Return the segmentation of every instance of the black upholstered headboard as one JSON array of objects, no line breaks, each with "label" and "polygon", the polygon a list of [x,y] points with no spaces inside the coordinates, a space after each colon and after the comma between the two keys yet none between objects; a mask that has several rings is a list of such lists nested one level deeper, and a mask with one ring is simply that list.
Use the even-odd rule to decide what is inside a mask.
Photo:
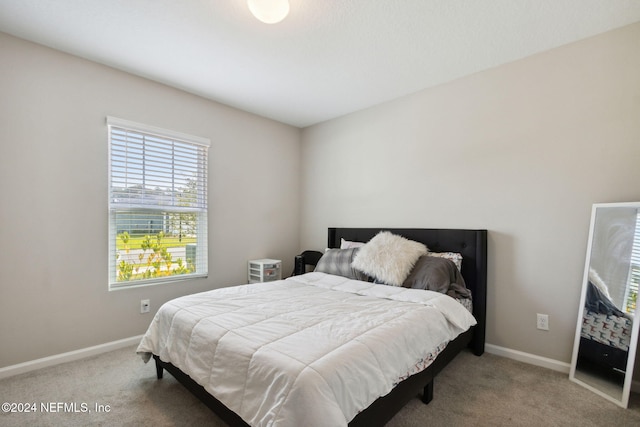
[{"label": "black upholstered headboard", "polygon": [[342,238],[349,241],[366,242],[383,230],[389,231],[415,241],[423,242],[431,252],[454,252],[461,253],[463,257],[462,272],[467,287],[471,290],[473,298],[473,313],[478,323],[475,327],[474,336],[471,343],[474,353],[481,355],[484,349],[486,322],[487,268],[487,230],[447,229],[411,229],[389,228],[328,228],[328,248],[339,248]]}]

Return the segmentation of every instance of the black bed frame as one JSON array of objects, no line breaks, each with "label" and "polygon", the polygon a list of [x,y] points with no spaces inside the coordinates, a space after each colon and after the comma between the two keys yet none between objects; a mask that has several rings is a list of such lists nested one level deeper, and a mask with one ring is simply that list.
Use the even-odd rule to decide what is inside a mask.
[{"label": "black bed frame", "polygon": [[[484,351],[486,323],[487,251],[487,230],[445,229],[356,228],[328,228],[328,248],[340,248],[341,238],[350,241],[366,242],[383,229],[413,240],[425,243],[431,252],[456,252],[463,255],[462,272],[467,287],[471,290],[473,297],[473,312],[478,324],[449,343],[428,368],[408,378],[400,383],[388,394],[379,398],[359,414],[348,425],[352,427],[367,427],[384,425],[411,400],[422,393],[422,402],[429,403],[433,397],[434,378],[459,352],[468,347],[479,357]],[[154,354],[158,379],[162,378],[164,368],[211,409],[230,426],[249,426],[244,420],[224,405],[174,365],[162,361]]]}]

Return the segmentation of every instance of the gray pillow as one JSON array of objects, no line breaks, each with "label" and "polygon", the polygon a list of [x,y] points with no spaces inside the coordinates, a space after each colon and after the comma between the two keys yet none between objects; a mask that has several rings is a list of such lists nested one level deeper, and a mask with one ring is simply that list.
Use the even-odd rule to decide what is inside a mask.
[{"label": "gray pillow", "polygon": [[409,288],[429,290],[446,294],[454,298],[470,298],[472,293],[467,289],[463,278],[454,262],[445,258],[426,256],[422,256],[417,262],[413,269],[403,284],[403,287]]},{"label": "gray pillow", "polygon": [[368,277],[363,273],[355,269],[351,265],[353,259],[360,248],[352,248],[348,249],[328,249],[320,259],[314,270],[314,271],[346,277],[352,279],[367,281]]}]

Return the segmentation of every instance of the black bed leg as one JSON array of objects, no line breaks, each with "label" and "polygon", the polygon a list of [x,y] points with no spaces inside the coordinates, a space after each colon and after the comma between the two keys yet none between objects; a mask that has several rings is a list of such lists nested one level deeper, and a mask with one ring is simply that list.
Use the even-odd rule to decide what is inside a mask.
[{"label": "black bed leg", "polygon": [[433,380],[427,384],[424,388],[422,400],[423,403],[428,404],[430,403],[433,398],[433,389],[434,383],[433,385],[434,380]]},{"label": "black bed leg", "polygon": [[157,379],[162,379],[163,377],[163,369],[161,365],[160,364],[159,360],[155,359],[156,369]]}]

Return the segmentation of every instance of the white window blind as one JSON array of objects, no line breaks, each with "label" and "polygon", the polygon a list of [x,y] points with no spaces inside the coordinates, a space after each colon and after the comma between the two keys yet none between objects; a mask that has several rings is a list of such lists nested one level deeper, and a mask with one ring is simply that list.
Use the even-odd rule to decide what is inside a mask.
[{"label": "white window blind", "polygon": [[625,311],[634,314],[636,309],[638,292],[640,284],[640,213],[636,215],[636,221],[633,245],[632,248],[630,273],[629,276],[629,283],[626,288],[627,292],[625,296]]},{"label": "white window blind", "polygon": [[208,139],[157,128],[108,116],[109,154],[109,285],[111,289],[207,275],[207,152],[210,143]]}]

